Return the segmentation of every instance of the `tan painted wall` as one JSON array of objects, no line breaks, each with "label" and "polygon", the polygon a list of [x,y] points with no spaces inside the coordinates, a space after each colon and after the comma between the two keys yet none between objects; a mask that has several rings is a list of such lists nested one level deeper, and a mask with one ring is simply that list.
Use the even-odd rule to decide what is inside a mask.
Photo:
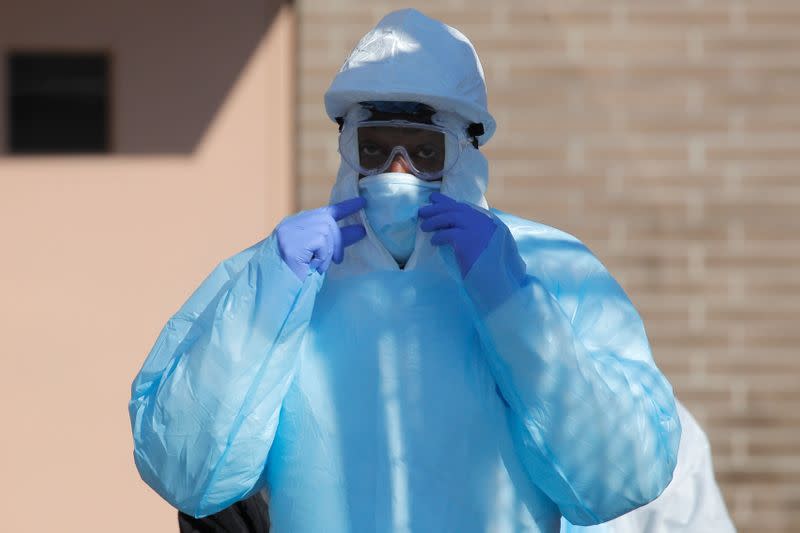
[{"label": "tan painted wall", "polygon": [[131,382],[165,321],[219,261],[262,238],[295,205],[292,181],[293,15],[290,8],[255,0],[232,3],[191,1],[151,2],[56,1],[0,3],[0,53],[15,48],[110,50],[113,60],[113,154],[107,157],[14,157],[0,153],[0,425],[0,512],[3,531],[177,531],[176,513],[141,481],[134,466],[127,408]]}]

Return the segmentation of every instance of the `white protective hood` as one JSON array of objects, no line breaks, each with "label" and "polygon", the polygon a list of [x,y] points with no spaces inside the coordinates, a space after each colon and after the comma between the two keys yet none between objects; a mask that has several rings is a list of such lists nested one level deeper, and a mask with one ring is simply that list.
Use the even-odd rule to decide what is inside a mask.
[{"label": "white protective hood", "polygon": [[353,104],[363,101],[379,100],[412,101],[424,103],[440,111],[451,111],[462,115],[467,121],[484,124],[485,132],[479,139],[479,144],[485,144],[495,131],[495,122],[487,108],[487,94],[482,66],[473,45],[461,32],[414,9],[403,9],[388,14],[369,32],[361,39],[342,66],[325,95],[325,105],[328,116],[333,120],[344,115]]},{"label": "white protective hood", "polygon": [[[495,122],[487,108],[486,87],[482,68],[474,47],[462,33],[413,9],[404,9],[388,14],[362,38],[342,66],[325,95],[326,112],[331,119],[359,120],[361,111],[357,103],[365,101],[413,101],[429,105],[437,111],[432,122],[453,130],[464,131],[471,122],[483,123],[485,133],[477,139],[482,145],[494,134]],[[488,162],[479,150],[468,145],[451,171],[443,177],[441,192],[457,200],[470,202],[484,208],[489,207],[484,197],[488,180]],[[362,211],[344,220],[343,224],[363,223],[367,230],[367,238],[349,247],[342,265],[333,265],[328,276],[335,277],[380,268],[395,269],[399,267],[371,230]],[[358,174],[342,159],[329,202],[334,203],[358,196]],[[418,231],[415,249],[405,268],[414,269],[420,261],[433,256],[428,234]],[[357,150],[357,146],[344,146],[343,150]]]}]

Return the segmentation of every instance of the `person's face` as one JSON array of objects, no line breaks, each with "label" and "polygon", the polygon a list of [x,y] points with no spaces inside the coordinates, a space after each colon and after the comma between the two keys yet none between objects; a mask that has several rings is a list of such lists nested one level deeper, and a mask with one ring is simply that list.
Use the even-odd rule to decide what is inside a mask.
[{"label": "person's face", "polygon": [[[395,147],[403,146],[412,160],[415,167],[422,172],[432,172],[443,168],[445,161],[445,142],[444,135],[440,132],[420,128],[406,127],[376,126],[358,128],[358,147],[361,166],[365,168],[381,168],[389,157]],[[411,165],[401,153],[397,152],[385,172],[398,172],[412,174]]]}]

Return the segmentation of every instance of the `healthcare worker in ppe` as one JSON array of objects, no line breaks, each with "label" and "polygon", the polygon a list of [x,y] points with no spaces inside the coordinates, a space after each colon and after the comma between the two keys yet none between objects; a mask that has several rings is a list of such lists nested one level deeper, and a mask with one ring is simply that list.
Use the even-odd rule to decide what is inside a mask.
[{"label": "healthcare worker in ppe", "polygon": [[566,519],[562,519],[562,533],[700,533],[704,532],[723,533],[735,533],[736,529],[731,520],[715,479],[709,442],[703,430],[688,411],[680,402],[676,402],[681,423],[682,432],[677,464],[670,484],[657,499],[644,506],[606,523],[592,526],[578,526],[570,524]]},{"label": "healthcare worker in ppe", "polygon": [[492,136],[496,124],[488,111],[482,69],[472,45],[460,32],[411,9],[389,13],[357,45],[324,95],[327,114],[339,124],[341,163],[329,206],[287,217],[267,238],[220,264],[165,326],[133,384],[130,408],[137,468],[145,481],[174,506],[195,518],[214,513],[267,487],[273,532],[413,531],[418,532],[559,531],[561,516],[581,525],[604,522],[655,499],[669,483],[676,461],[681,427],[670,385],[653,363],[642,321],[625,293],[588,249],[574,237],[544,225],[490,210],[484,197],[489,167],[479,148]]}]

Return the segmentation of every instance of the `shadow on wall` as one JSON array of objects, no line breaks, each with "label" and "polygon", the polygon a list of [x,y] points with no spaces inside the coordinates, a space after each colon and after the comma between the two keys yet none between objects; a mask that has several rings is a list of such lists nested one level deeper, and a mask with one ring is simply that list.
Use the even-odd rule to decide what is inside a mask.
[{"label": "shadow on wall", "polygon": [[[109,145],[112,154],[190,154],[194,152],[250,57],[269,30],[283,1],[242,0],[233,4],[208,0],[159,2],[84,0],[69,2],[46,0],[35,3],[13,0],[0,5],[0,52],[6,58],[10,52],[104,52],[110,59]],[[0,156],[8,152],[8,82],[4,68],[0,85]]]}]

